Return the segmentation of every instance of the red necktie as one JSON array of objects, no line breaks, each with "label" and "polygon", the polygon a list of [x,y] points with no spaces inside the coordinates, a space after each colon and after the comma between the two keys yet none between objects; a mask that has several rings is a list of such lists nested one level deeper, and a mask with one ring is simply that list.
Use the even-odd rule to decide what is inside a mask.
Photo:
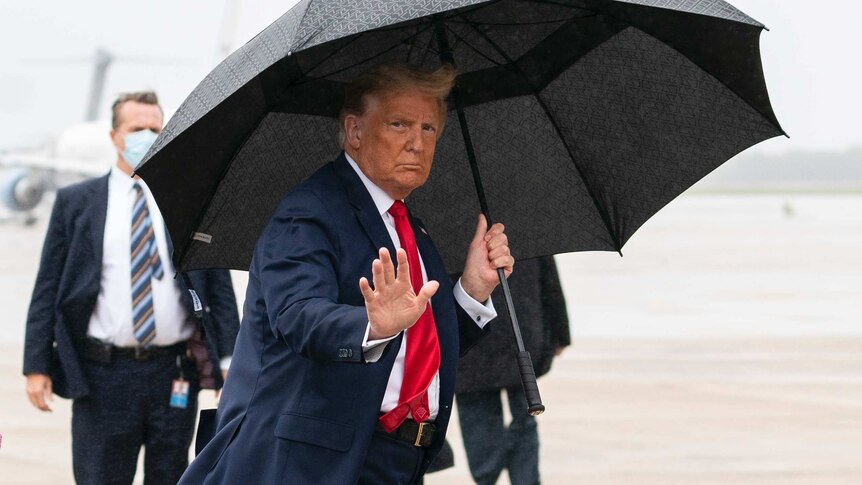
[{"label": "red necktie", "polygon": [[[403,379],[398,404],[395,408],[380,417],[380,422],[385,429],[390,432],[396,428],[411,415],[414,421],[421,422],[430,417],[427,390],[439,368],[440,358],[439,344],[433,315],[429,302],[424,312],[413,326],[407,330],[407,344]],[[401,246],[406,251],[410,272],[410,280],[415,293],[418,294],[423,284],[422,272],[414,234],[407,217],[407,209],[403,202],[396,200],[388,212],[393,216],[396,230]]]}]

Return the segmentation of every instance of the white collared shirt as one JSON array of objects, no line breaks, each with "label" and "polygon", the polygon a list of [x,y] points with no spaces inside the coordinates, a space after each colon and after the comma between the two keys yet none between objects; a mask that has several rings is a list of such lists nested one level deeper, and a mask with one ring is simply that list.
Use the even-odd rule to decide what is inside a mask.
[{"label": "white collared shirt", "polygon": [[[103,253],[100,290],[95,309],[90,318],[87,335],[120,347],[134,347],[140,343],[134,337],[132,318],[130,243],[130,235],[132,212],[136,196],[133,185],[136,181],[115,166],[111,170],[108,183],[108,201],[103,242]],[[137,180],[145,196],[164,273],[162,279],[152,279],[153,304],[155,319],[156,335],[150,345],[165,346],[188,340],[194,332],[194,324],[190,320],[188,310],[182,305],[181,294],[173,278],[175,272],[170,259],[163,220],[152,194],[143,180]]]},{"label": "white collared shirt", "polygon": [[[361,170],[353,159],[345,152],[346,159],[357,174],[372,198],[380,216],[383,220],[390,237],[396,250],[401,247],[395,226],[394,218],[387,212],[395,200],[372,182]],[[497,316],[491,298],[484,304],[476,301],[465,292],[459,279],[452,291],[457,302],[480,328]],[[407,336],[405,332],[401,345],[391,372],[380,410],[384,413],[393,409],[397,406],[403,379]],[[373,362],[380,358],[386,342],[395,338],[397,334],[387,339],[368,341],[370,326],[369,322],[363,343],[363,349],[366,361]],[[428,389],[430,420],[436,419],[439,409],[439,370]],[[428,281],[421,252],[419,258],[422,271],[423,283]]]}]

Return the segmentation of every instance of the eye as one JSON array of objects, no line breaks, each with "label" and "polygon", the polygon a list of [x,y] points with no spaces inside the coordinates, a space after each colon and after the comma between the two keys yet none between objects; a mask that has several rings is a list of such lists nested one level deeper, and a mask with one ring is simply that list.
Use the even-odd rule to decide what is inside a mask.
[{"label": "eye", "polygon": [[397,129],[400,129],[405,127],[405,124],[402,122],[397,120],[395,121],[390,122],[390,126]]},{"label": "eye", "polygon": [[422,127],[423,131],[434,133],[436,132],[436,127],[430,124],[423,124]]}]

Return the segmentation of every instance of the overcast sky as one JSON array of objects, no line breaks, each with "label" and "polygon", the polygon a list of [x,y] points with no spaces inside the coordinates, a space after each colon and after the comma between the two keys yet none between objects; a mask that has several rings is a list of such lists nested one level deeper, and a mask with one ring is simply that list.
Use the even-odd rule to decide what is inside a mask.
[{"label": "overcast sky", "polygon": [[[0,0],[0,148],[22,147],[48,139],[68,125],[83,120],[92,74],[92,56],[102,46],[118,58],[109,72],[101,111],[108,117],[107,103],[119,92],[147,88],[157,90],[167,111],[172,112],[221,57],[219,46],[222,37],[227,0],[148,0],[142,3],[111,0]],[[858,51],[862,43],[862,29],[857,25],[862,15],[862,3],[855,0],[737,0],[730,2],[768,27],[761,40],[764,69],[775,112],[791,139],[772,139],[752,149],[765,154],[797,150],[842,150],[862,145],[859,117],[862,112],[862,96],[858,95],[862,77]],[[237,48],[288,9],[295,0],[240,0],[230,44]]]}]

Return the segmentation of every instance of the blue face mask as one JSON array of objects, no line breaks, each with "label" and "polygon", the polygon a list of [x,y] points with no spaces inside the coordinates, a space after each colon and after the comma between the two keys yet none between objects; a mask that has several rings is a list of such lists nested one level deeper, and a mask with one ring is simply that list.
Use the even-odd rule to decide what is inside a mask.
[{"label": "blue face mask", "polygon": [[159,135],[150,130],[142,130],[126,135],[124,139],[125,143],[125,148],[123,152],[123,159],[133,168],[137,167],[143,159],[144,156]]}]

